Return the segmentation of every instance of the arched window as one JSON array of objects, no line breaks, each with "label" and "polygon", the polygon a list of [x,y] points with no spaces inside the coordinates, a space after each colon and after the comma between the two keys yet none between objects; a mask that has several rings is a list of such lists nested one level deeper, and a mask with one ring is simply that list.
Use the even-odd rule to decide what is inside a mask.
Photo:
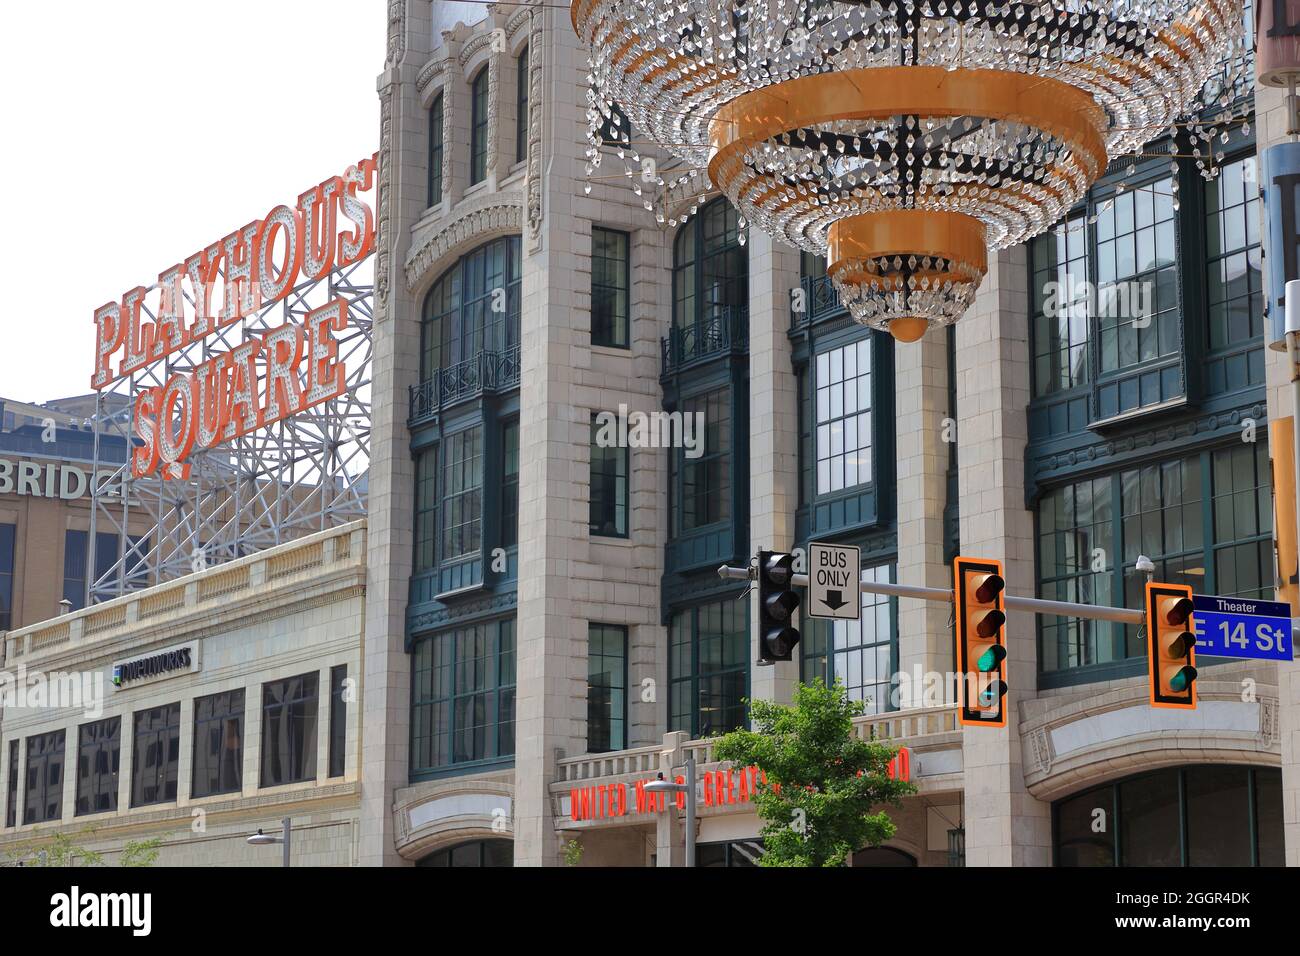
[{"label": "arched window", "polygon": [[480,352],[500,353],[516,347],[519,341],[521,267],[520,237],[508,236],[489,242],[463,257],[440,277],[424,300],[421,335],[421,380],[428,381],[439,371],[475,359]]},{"label": "arched window", "polygon": [[422,867],[513,867],[513,842],[506,840],[483,840],[465,843],[449,848],[437,851],[422,858],[415,865]]},{"label": "arched window", "polygon": [[739,242],[738,214],[728,201],[720,197],[704,207],[679,230],[674,245],[674,325],[678,327],[706,324],[727,314],[744,310],[748,304],[747,261],[746,249]]},{"label": "arched window", "polygon": [[851,865],[855,867],[917,867],[916,859],[904,851],[889,847],[883,847],[865,848],[853,853]]},{"label": "arched window", "polygon": [[481,182],[486,176],[486,171],[488,148],[488,115],[489,71],[485,65],[474,78],[471,85],[471,130],[470,179],[471,185]]},{"label": "arched window", "polygon": [[529,50],[526,46],[517,57],[517,120],[515,162],[521,162],[526,158],[528,138],[529,104],[528,96],[529,90]]},{"label": "arched window", "polygon": [[443,94],[439,93],[434,99],[429,111],[428,205],[433,206],[442,201],[443,159]]}]

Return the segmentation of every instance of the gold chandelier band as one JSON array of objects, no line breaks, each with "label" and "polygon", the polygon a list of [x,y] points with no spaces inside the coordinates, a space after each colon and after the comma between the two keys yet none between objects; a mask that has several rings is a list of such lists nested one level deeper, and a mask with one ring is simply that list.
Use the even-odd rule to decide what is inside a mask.
[{"label": "gold chandelier band", "polygon": [[1105,114],[1092,96],[1059,80],[1009,71],[910,66],[869,68],[824,73],[793,79],[739,96],[722,106],[708,128],[713,153],[708,168],[713,183],[727,193],[745,151],[785,132],[841,120],[881,119],[909,114],[927,117],[971,116],[1025,123],[1070,144],[1082,159],[1088,179],[1095,179],[1106,166]]},{"label": "gold chandelier band", "polygon": [[848,217],[832,223],[828,235],[828,274],[834,276],[850,263],[889,256],[924,256],[942,258],[983,275],[988,270],[984,225],[972,216],[951,211],[922,209],[894,209]]}]

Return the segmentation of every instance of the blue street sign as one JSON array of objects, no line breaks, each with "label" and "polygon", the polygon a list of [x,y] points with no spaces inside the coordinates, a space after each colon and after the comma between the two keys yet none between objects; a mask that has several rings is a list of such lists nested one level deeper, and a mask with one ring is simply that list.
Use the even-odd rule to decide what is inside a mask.
[{"label": "blue street sign", "polygon": [[1193,625],[1197,640],[1196,653],[1214,656],[1275,660],[1291,660],[1293,655],[1292,625],[1289,605],[1285,603],[1213,596],[1194,595]]}]

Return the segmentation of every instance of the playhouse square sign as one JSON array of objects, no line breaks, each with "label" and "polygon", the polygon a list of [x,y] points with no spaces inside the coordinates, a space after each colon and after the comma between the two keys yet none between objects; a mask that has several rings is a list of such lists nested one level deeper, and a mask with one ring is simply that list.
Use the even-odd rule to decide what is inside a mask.
[{"label": "playhouse square sign", "polygon": [[[377,153],[300,194],[295,205],[277,205],[265,215],[160,272],[154,287],[136,286],[95,311],[96,343],[92,388],[102,390],[284,299],[300,282],[315,281],[366,258],[375,246],[375,220],[368,194],[376,187]],[[290,322],[244,341],[192,368],[137,392],[131,423],[138,442],[132,453],[132,475],[143,477],[159,472],[168,478],[188,478],[187,457],[337,397],[345,391],[346,371],[335,336],[348,326],[347,300],[337,298],[307,313],[301,324]]]}]

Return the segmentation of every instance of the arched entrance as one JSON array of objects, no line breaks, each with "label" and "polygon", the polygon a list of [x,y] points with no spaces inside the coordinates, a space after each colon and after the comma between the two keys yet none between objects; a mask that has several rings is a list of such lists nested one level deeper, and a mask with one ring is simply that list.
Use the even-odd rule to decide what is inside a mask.
[{"label": "arched entrance", "polygon": [[418,860],[416,865],[422,867],[513,867],[513,844],[510,840],[490,839],[467,842],[436,851]]}]

